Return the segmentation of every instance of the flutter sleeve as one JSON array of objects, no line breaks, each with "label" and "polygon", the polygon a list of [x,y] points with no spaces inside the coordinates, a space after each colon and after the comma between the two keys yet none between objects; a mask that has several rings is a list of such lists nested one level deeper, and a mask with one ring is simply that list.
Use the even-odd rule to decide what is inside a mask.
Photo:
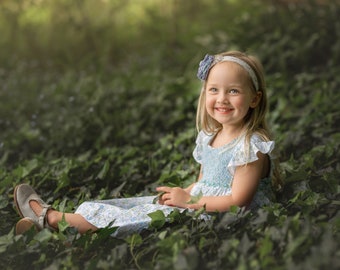
[{"label": "flutter sleeve", "polygon": [[193,152],[193,156],[196,161],[201,164],[202,164],[203,155],[203,151],[204,145],[209,143],[210,140],[212,135],[208,135],[202,131],[200,131],[196,139],[196,145]]},{"label": "flutter sleeve", "polygon": [[260,152],[264,154],[268,154],[271,160],[273,159],[272,152],[275,146],[275,141],[264,141],[260,136],[256,135],[252,135],[249,143],[246,143],[244,137],[235,149],[232,157],[228,165],[228,169],[233,176],[237,167],[259,160],[258,159],[257,153]]}]

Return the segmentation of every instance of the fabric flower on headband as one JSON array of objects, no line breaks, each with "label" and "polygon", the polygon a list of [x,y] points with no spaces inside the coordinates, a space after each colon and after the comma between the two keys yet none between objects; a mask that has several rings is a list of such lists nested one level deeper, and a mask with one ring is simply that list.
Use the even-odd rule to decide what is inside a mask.
[{"label": "fabric flower on headband", "polygon": [[228,61],[236,63],[243,67],[246,70],[252,81],[255,89],[257,92],[259,89],[259,83],[256,75],[254,71],[250,65],[248,63],[241,59],[236,57],[227,55],[223,56],[224,55],[218,55],[212,56],[207,54],[201,62],[200,60],[197,76],[200,80],[205,81],[207,78],[210,68],[215,64],[224,61]]},{"label": "fabric flower on headband", "polygon": [[200,61],[198,70],[197,75],[197,77],[201,80],[206,80],[207,77],[212,64],[214,61],[214,56],[210,55],[207,54],[202,61]]}]

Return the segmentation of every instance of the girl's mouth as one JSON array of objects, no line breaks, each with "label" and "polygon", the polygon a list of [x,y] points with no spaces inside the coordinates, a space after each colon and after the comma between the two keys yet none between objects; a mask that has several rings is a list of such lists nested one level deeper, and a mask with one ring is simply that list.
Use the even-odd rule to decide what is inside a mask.
[{"label": "girl's mouth", "polygon": [[216,107],[215,110],[217,110],[219,112],[226,113],[232,111],[232,108],[226,108],[220,107]]}]

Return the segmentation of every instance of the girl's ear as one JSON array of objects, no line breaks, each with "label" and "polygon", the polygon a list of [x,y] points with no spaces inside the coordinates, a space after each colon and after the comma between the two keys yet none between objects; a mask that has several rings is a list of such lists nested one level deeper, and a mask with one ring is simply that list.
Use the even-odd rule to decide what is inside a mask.
[{"label": "girl's ear", "polygon": [[262,97],[262,93],[261,91],[257,91],[256,95],[254,96],[252,102],[250,103],[250,107],[253,108],[257,107],[257,106],[259,103]]}]

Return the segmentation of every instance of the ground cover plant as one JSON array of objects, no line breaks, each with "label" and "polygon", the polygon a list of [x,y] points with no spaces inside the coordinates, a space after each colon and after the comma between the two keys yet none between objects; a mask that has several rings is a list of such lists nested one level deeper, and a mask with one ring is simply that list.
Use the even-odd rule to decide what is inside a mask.
[{"label": "ground cover plant", "polygon": [[[1,1],[0,6],[0,61],[0,215],[0,269],[264,269],[340,269],[339,237],[340,121],[339,103],[340,95],[340,25],[338,21],[340,6],[336,1],[203,1],[154,0],[136,1]],[[59,210],[72,211],[85,200],[155,194],[155,187],[161,184],[184,186],[195,180],[198,168],[191,156],[195,138],[195,110],[200,84],[195,78],[198,62],[204,55],[231,49],[246,50],[258,54],[266,71],[270,105],[269,121],[276,139],[283,178],[286,184],[273,206],[260,209],[254,213],[235,207],[228,213],[213,215],[209,222],[198,221],[197,216],[202,212],[191,213],[174,211],[168,218],[158,212],[153,213],[151,229],[120,239],[110,236],[116,228],[104,228],[93,234],[80,235],[65,222],[60,223],[58,232],[43,231],[36,233],[32,231],[20,236],[14,235],[14,226],[18,219],[12,196],[14,186],[23,182],[31,183],[46,200]]]}]

